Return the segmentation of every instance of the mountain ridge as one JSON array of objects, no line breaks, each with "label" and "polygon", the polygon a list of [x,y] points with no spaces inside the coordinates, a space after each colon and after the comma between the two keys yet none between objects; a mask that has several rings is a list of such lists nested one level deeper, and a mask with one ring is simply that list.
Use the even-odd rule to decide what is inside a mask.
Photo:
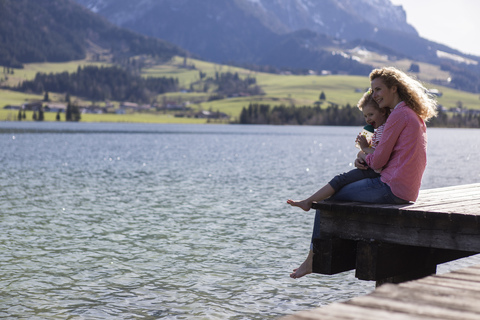
[{"label": "mountain ridge", "polygon": [[[224,49],[228,45],[233,47],[236,41],[229,42],[228,38],[240,39],[243,46],[257,46],[265,41],[270,44],[283,40],[282,36],[306,29],[325,35],[344,44],[362,39],[378,43],[412,59],[426,62],[430,60],[438,64],[437,49],[480,61],[480,57],[476,57],[420,37],[414,27],[407,23],[405,11],[402,6],[393,5],[389,0],[230,0],[223,1],[215,0],[205,0],[200,3],[190,0],[144,0],[133,3],[125,0],[74,0],[78,3],[103,16],[113,23],[146,35],[170,41],[206,59],[218,62],[227,62],[226,54],[230,54],[230,59],[242,59],[255,64],[255,57],[261,56],[261,52],[243,48],[242,55]],[[207,33],[223,28],[227,28],[226,36],[219,38],[213,35],[211,40]],[[249,42],[242,37],[242,32],[253,34]],[[319,46],[315,50],[321,50],[325,47]],[[197,27],[205,33],[199,34]],[[201,40],[207,43],[202,45]]]},{"label": "mountain ridge", "polygon": [[[227,64],[243,65],[267,65],[279,69],[313,70],[319,72],[325,69],[335,73],[367,75],[372,66],[368,62],[361,62],[347,52],[360,42],[368,43],[377,54],[387,56],[386,64],[392,64],[400,58],[435,65],[453,74],[451,79],[438,79],[440,83],[474,92],[480,92],[480,57],[465,54],[455,49],[420,37],[416,29],[407,23],[405,11],[402,6],[394,6],[389,0],[204,0],[200,2],[191,0],[143,0],[136,2],[121,0],[75,0],[116,24],[139,33],[171,42],[208,61]],[[316,34],[307,35],[303,30],[308,30]],[[466,82],[464,73],[468,75]]]}]

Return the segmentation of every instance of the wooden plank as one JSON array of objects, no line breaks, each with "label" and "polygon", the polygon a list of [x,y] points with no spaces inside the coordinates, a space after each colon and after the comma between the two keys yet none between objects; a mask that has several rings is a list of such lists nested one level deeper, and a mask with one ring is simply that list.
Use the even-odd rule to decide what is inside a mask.
[{"label": "wooden plank", "polygon": [[439,307],[459,311],[473,312],[478,316],[480,313],[480,305],[476,299],[467,295],[457,295],[459,290],[447,293],[437,291],[431,287],[418,287],[405,286],[399,285],[385,284],[369,295],[374,298],[378,296],[391,299],[398,301],[408,302],[414,304],[418,304]]},{"label": "wooden plank", "polygon": [[451,221],[446,217],[440,217],[437,219],[416,219],[413,217],[391,216],[387,217],[377,217],[362,216],[362,219],[354,214],[344,214],[340,212],[331,212],[323,211],[320,222],[320,232],[323,234],[330,234],[340,238],[355,240],[374,239],[381,241],[406,245],[419,246],[477,252],[480,252],[480,246],[479,227],[475,220],[470,221],[466,220],[462,223]]},{"label": "wooden plank", "polygon": [[466,191],[470,189],[476,189],[480,188],[480,183],[475,183],[471,184],[459,185],[443,187],[439,188],[425,189],[420,190],[419,194],[420,196],[432,193],[438,194],[439,193],[449,193],[462,191]]},{"label": "wooden plank", "polygon": [[331,305],[326,308],[316,309],[307,311],[303,311],[290,316],[282,317],[280,320],[335,320],[372,320],[376,319],[389,320],[438,320],[438,318],[434,318],[422,316],[413,316],[403,313],[397,313],[381,310],[355,306],[356,305],[349,305],[337,303]]},{"label": "wooden plank", "polygon": [[419,281],[421,284],[425,284],[435,286],[442,286],[447,287],[464,290],[468,290],[479,291],[480,293],[480,288],[477,283],[473,283],[468,281],[464,281],[456,279],[440,278],[437,276],[433,276],[429,277],[417,280],[415,281]]},{"label": "wooden plank", "polygon": [[479,207],[480,203],[480,199],[472,199],[470,195],[468,197],[459,201],[454,201],[451,199],[446,199],[428,202],[429,203],[423,203],[411,208],[405,210],[422,210],[430,212],[437,212],[457,214],[469,214],[478,216],[480,213]]},{"label": "wooden plank", "polygon": [[383,310],[375,308],[368,308],[368,307],[342,303],[335,303],[325,307],[301,312],[281,318],[280,320],[360,320],[438,320],[440,318],[422,315],[414,315],[402,312],[395,312],[388,310]]},{"label": "wooden plank", "polygon": [[417,210],[426,206],[429,206],[435,204],[440,204],[461,205],[465,203],[466,202],[474,203],[478,203],[479,199],[477,198],[473,198],[477,196],[476,194],[471,194],[473,195],[466,195],[458,196],[460,197],[454,199],[450,198],[445,198],[427,199],[423,201],[420,201],[407,207],[405,207],[405,210]]},{"label": "wooden plank", "polygon": [[404,287],[421,292],[428,292],[432,294],[439,296],[445,296],[450,298],[454,297],[460,299],[472,299],[479,302],[480,296],[480,290],[475,290],[467,289],[457,290],[459,289],[447,286],[429,283],[425,283],[418,280],[416,281],[411,281],[399,284],[400,287]]},{"label": "wooden plank", "polygon": [[392,312],[405,313],[411,315],[411,316],[416,315],[428,316],[437,319],[460,320],[479,320],[479,313],[462,310],[453,310],[446,307],[425,304],[418,301],[404,301],[391,298],[384,295],[366,295],[368,296],[357,297],[345,303],[361,307],[376,309],[387,310]]},{"label": "wooden plank", "polygon": [[475,274],[461,273],[449,273],[445,275],[439,275],[440,278],[445,278],[459,280],[471,282],[473,283],[474,282],[478,283],[479,286],[480,284],[480,275]]},{"label": "wooden plank", "polygon": [[462,186],[458,186],[451,189],[447,191],[443,190],[435,189],[430,189],[425,192],[420,192],[417,201],[424,201],[425,199],[438,198],[455,198],[470,194],[471,195],[478,194],[478,190],[480,189],[480,186],[469,188],[462,188]]}]

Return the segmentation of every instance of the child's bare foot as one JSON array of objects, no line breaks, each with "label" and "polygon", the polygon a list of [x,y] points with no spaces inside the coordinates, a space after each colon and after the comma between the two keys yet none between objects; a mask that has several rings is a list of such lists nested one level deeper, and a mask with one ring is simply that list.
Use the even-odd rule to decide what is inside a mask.
[{"label": "child's bare foot", "polygon": [[301,264],[299,268],[293,270],[294,272],[290,274],[290,278],[296,279],[300,278],[308,274],[312,273],[313,257],[313,251],[310,251],[305,261]]},{"label": "child's bare foot", "polygon": [[313,202],[305,200],[299,201],[294,201],[289,199],[288,201],[287,199],[287,203],[293,206],[299,207],[305,211],[309,211],[311,209],[312,203]]}]

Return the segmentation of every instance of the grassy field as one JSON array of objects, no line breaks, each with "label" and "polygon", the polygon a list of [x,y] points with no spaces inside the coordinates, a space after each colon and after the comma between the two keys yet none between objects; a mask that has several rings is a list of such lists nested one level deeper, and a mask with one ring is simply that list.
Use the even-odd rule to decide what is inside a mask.
[{"label": "grassy field", "polygon": [[[251,76],[257,78],[257,84],[265,91],[265,96],[259,96],[240,98],[236,98],[193,104],[197,109],[220,111],[235,117],[240,113],[242,107],[246,106],[250,103],[265,103],[273,105],[285,104],[306,105],[313,105],[318,99],[321,92],[325,93],[327,102],[331,102],[341,105],[355,105],[362,94],[370,86],[368,77],[338,75],[318,76],[279,75],[275,74],[259,73],[239,68],[219,65],[192,59],[187,60],[186,65],[194,65],[196,69],[192,70],[184,67],[184,61],[180,58],[175,58],[167,64],[145,70],[144,74],[150,76],[170,76],[177,77],[181,85],[188,88],[190,83],[199,80],[199,71],[205,72],[209,76],[214,76],[215,72],[237,72],[243,77]],[[435,77],[442,79],[448,77],[448,73],[442,71],[436,66],[420,63],[420,68],[425,71],[417,76],[430,89],[437,89],[443,93],[442,97],[438,98],[438,102],[447,108],[455,107],[460,100],[464,107],[471,109],[480,109],[480,95],[429,84],[428,81]],[[170,97],[175,96],[180,100],[195,101],[195,98],[205,98],[206,94],[195,94],[197,95],[175,93],[165,95]],[[393,65],[404,70],[408,68],[412,61],[406,60],[399,60]]]},{"label": "grassy field", "polygon": [[[207,101],[211,92],[202,93],[186,92],[169,93],[157,96],[157,101],[172,100],[178,102],[189,102],[192,109],[196,111],[205,110],[219,111],[228,114],[232,120],[237,119],[243,107],[247,107],[251,103],[260,103],[273,105],[313,105],[319,98],[320,93],[325,92],[327,105],[329,102],[341,105],[355,105],[362,94],[369,86],[368,77],[337,75],[319,76],[315,75],[305,76],[259,73],[239,68],[211,63],[198,60],[176,57],[167,63],[143,69],[141,74],[146,77],[173,77],[179,79],[180,86],[188,89],[191,83],[200,80],[199,71],[203,72],[210,76],[214,77],[216,72],[238,72],[241,77],[253,76],[266,95],[234,98],[219,100]],[[0,74],[3,86],[14,86],[24,80],[33,79],[37,72],[75,72],[78,66],[91,65],[102,65],[102,63],[92,62],[83,60],[64,63],[43,63],[27,64],[24,69],[15,69],[13,75],[8,74],[8,80],[4,80],[5,74]],[[115,115],[111,114],[107,115],[87,114],[82,115],[82,121],[95,122],[139,122],[172,123],[206,123],[205,119],[179,118],[171,114],[139,114]],[[448,108],[457,106],[459,101],[468,109],[480,109],[480,95],[474,94],[439,86],[434,86],[426,83],[427,88],[436,88],[444,94],[438,99],[439,103]],[[16,92],[0,88],[0,108],[6,105],[20,105],[28,101],[43,99],[43,96]],[[429,72],[420,74],[418,78],[430,80],[433,76],[444,78],[449,75],[433,66],[421,64],[421,69]],[[12,111],[2,110],[0,114],[0,120],[6,120],[12,117]],[[60,101],[64,98],[63,94],[56,94],[50,93],[50,99]],[[398,61],[396,66],[403,69],[408,67],[410,61]],[[46,115],[46,120],[55,121],[55,115]],[[27,114],[27,120],[32,118]],[[425,74],[431,74],[430,78]]]}]

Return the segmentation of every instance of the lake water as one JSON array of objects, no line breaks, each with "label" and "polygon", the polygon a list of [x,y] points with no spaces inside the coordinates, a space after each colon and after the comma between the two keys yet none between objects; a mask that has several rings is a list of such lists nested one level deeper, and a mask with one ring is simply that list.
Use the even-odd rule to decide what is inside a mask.
[{"label": "lake water", "polygon": [[[352,271],[332,276],[312,275],[296,280],[289,278],[289,273],[303,261],[308,251],[314,212],[307,213],[284,204],[287,198],[305,198],[336,174],[351,169],[356,152],[353,141],[360,128],[349,127],[249,126],[225,125],[175,125],[1,122],[0,127],[0,318],[43,319],[269,319],[370,293],[375,283],[357,280]],[[429,129],[428,165],[421,188],[429,188],[480,182],[480,129]],[[476,256],[438,267],[440,272],[480,262]]]}]

